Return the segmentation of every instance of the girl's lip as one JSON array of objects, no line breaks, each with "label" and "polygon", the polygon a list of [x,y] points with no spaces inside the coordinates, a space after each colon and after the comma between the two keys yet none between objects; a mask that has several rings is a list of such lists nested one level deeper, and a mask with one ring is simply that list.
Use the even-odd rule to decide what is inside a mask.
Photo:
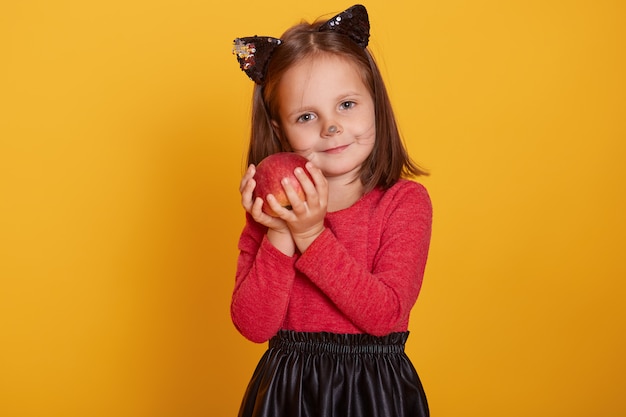
[{"label": "girl's lip", "polygon": [[335,153],[339,153],[341,152],[349,146],[350,145],[341,145],[343,146],[339,146],[325,150],[324,152],[333,154]]}]

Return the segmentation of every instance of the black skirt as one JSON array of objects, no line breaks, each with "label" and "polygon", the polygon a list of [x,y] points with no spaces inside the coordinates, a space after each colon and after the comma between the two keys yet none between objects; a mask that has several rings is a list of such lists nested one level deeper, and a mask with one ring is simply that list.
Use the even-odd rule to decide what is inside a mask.
[{"label": "black skirt", "polygon": [[429,413],[426,397],[417,373],[403,349],[409,332],[394,333],[380,338],[364,334],[344,334],[296,332],[283,330],[270,340],[268,349],[261,359],[251,379],[240,408],[239,417],[428,417]]}]

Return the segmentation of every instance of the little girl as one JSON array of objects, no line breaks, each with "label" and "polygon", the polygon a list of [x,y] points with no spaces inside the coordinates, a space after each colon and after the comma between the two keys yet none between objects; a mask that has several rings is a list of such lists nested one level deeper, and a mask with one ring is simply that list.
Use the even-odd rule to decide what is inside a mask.
[{"label": "little girl", "polygon": [[[244,336],[255,343],[269,341],[268,349],[254,372],[241,405],[239,417],[311,417],[316,416],[367,417],[429,416],[427,401],[415,369],[404,352],[409,316],[420,290],[430,242],[432,209],[426,188],[408,178],[425,174],[409,157],[401,139],[381,75],[368,48],[369,24],[366,8],[358,4],[327,21],[297,24],[279,38],[253,37],[235,39],[234,51],[243,70],[256,83],[253,94],[252,125],[247,168],[240,185],[241,200],[246,213],[246,224],[239,240],[239,255],[231,309],[233,323]],[[294,170],[307,198],[301,199],[287,180],[282,183],[292,207],[284,209],[273,196],[253,199],[255,165],[268,155],[286,151],[303,155],[308,161],[306,168],[312,179],[301,169]],[[262,211],[263,204],[268,204],[278,216],[272,217]]]}]

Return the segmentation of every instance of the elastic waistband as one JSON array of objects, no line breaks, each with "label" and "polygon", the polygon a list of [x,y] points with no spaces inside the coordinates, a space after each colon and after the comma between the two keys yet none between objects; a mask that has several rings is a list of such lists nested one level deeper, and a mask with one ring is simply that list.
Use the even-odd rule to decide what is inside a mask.
[{"label": "elastic waistband", "polygon": [[325,332],[299,332],[286,330],[282,330],[269,341],[269,347],[293,351],[312,353],[327,353],[340,354],[363,353],[377,354],[392,353],[403,353],[405,344],[408,337],[409,332],[396,332],[385,336],[379,337],[366,334],[340,334]]}]

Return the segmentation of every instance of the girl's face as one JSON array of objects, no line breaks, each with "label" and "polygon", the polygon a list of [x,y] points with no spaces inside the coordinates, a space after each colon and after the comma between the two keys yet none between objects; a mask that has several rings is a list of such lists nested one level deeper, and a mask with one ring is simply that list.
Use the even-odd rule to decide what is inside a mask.
[{"label": "girl's face", "polygon": [[348,180],[352,180],[357,176],[362,165],[373,150],[375,139],[375,113],[373,99],[354,64],[348,60],[332,54],[324,54],[303,61],[287,70],[280,82],[277,91],[279,120],[274,120],[273,124],[279,134],[288,141],[294,152],[304,156],[322,170],[326,177],[344,177]]}]

